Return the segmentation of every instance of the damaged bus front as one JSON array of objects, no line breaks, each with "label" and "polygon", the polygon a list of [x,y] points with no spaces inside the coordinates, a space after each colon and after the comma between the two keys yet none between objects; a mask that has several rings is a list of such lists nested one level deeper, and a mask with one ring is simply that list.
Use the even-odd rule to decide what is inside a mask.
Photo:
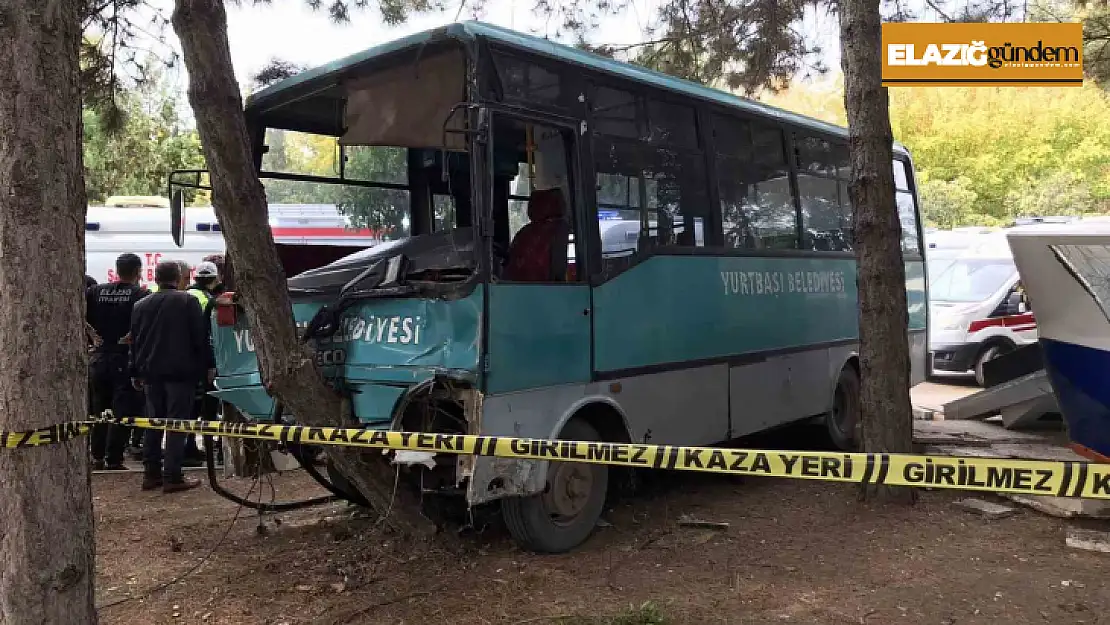
[{"label": "damaged bus front", "polygon": [[[476,278],[473,229],[463,227],[384,242],[288,279],[296,323],[302,338],[314,348],[319,370],[349,401],[350,415],[335,415],[336,425],[356,421],[366,428],[441,433],[478,433],[475,410],[479,410],[479,353],[484,289]],[[218,299],[214,323],[219,390],[212,393],[252,420],[295,422],[295,417],[276,414],[275,402],[264,389],[246,316],[233,294]],[[473,466],[469,456],[409,454],[407,462],[417,463],[415,484],[429,492],[459,493],[464,469]],[[329,464],[329,478],[341,493],[354,494],[349,480]],[[400,465],[407,460],[404,453],[390,459]],[[296,253],[310,252],[312,248],[299,248]]]},{"label": "damaged bus front", "polygon": [[[358,251],[322,245],[279,245],[297,325],[328,382],[348,398],[351,415],[335,415],[336,424],[352,418],[366,428],[419,432],[551,436],[555,424],[536,419],[523,429],[502,417],[497,432],[483,426],[483,399],[488,392],[583,374],[517,362],[521,371],[489,376],[490,341],[542,350],[569,332],[576,338],[588,335],[586,284],[567,297],[546,297],[543,289],[491,294],[491,282],[563,281],[575,269],[565,196],[570,193],[566,146],[578,127],[564,118],[546,125],[527,115],[495,114],[496,103],[489,102],[491,53],[478,25],[457,24],[397,41],[286,80],[251,96],[245,110],[261,179],[270,204],[332,205],[349,218],[353,230],[376,237],[377,244]],[[412,488],[456,498],[471,507],[511,496],[519,500],[514,533],[526,546],[544,551],[564,551],[583,541],[592,529],[604,498],[604,487],[564,496],[563,520],[552,520],[537,500],[545,487],[543,468],[532,462],[463,456],[377,453],[376,458],[403,466]],[[295,421],[295,416],[278,414],[260,371],[246,314],[235,292],[218,298],[212,327],[219,374],[215,395],[247,419]],[[573,314],[573,324],[531,333],[528,310],[554,304],[550,312]],[[190,188],[205,189],[206,172],[177,172],[170,180],[177,215]],[[562,262],[535,262],[536,246],[512,245],[513,233],[528,230],[548,244],[542,253]],[[330,479],[339,490],[350,492],[350,481],[329,466]],[[576,359],[588,367],[588,344],[574,345]],[[499,314],[506,319],[491,333],[490,318]],[[529,252],[513,259],[510,248]]]},{"label": "damaged bus front", "polygon": [[[473,235],[470,228],[459,228],[444,232],[413,236],[379,244],[318,268],[305,271],[287,280],[297,325],[304,340],[313,344],[319,369],[328,377],[342,382],[336,387],[349,394],[353,413],[366,427],[385,428],[402,425],[396,419],[398,407],[437,381],[473,388],[478,381],[479,339],[483,292],[474,277]],[[257,420],[271,418],[275,404],[263,389],[252,339],[245,316],[232,296],[217,300],[215,343],[220,376],[218,396]],[[412,431],[424,431],[417,423],[408,423]]]}]

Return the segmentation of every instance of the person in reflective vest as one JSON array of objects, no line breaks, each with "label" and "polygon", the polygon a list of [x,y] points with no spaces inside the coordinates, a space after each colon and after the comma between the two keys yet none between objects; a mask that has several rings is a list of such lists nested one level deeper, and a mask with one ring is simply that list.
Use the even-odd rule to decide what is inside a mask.
[{"label": "person in reflective vest", "polygon": [[[220,276],[217,266],[213,262],[205,261],[197,265],[193,284],[185,292],[196,298],[204,313],[209,343],[211,347],[211,318],[217,296],[219,292]],[[216,420],[219,406],[219,401],[207,392],[216,390],[212,379],[205,379],[198,384],[196,406],[199,419],[204,420]],[[196,436],[190,436],[186,443],[186,459],[202,461],[204,456],[199,449]],[[211,350],[210,369],[215,367],[215,352]],[[222,446],[216,448],[217,460],[222,461]]]},{"label": "person in reflective vest", "polygon": [[217,267],[213,262],[204,261],[197,265],[194,282],[185,291],[197,298],[206,316],[210,316],[220,279]]}]

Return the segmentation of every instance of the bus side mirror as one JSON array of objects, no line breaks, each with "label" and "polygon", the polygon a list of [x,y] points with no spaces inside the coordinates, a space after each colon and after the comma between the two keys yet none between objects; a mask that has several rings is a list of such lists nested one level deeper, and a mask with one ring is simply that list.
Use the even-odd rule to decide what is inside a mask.
[{"label": "bus side mirror", "polygon": [[171,222],[170,227],[173,240],[178,247],[182,247],[185,229],[185,222],[183,212],[183,207],[184,199],[182,190],[178,189],[172,192],[170,204]]}]

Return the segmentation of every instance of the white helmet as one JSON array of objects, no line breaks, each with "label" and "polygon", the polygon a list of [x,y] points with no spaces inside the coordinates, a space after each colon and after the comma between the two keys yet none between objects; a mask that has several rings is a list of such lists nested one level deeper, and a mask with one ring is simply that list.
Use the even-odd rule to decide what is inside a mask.
[{"label": "white helmet", "polygon": [[198,278],[213,278],[218,277],[218,270],[215,264],[205,260],[197,265],[195,275]]}]

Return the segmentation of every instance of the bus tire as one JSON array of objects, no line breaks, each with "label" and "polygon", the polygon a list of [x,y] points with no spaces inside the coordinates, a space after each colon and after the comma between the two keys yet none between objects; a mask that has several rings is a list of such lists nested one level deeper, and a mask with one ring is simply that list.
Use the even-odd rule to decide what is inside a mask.
[{"label": "bus tire", "polygon": [[840,372],[834,392],[832,406],[825,419],[827,429],[830,440],[836,448],[845,451],[850,451],[855,449],[860,416],[860,382],[858,374],[852,366],[845,366]]},{"label": "bus tire", "polygon": [[976,384],[981,388],[985,388],[986,384],[984,370],[985,365],[988,361],[1013,351],[1013,347],[1007,343],[1001,342],[995,342],[984,346],[977,357],[974,366],[974,375]]},{"label": "bus tire", "polygon": [[[501,501],[502,516],[511,535],[522,548],[535,552],[553,554],[567,552],[582,544],[592,533],[602,513],[607,496],[609,472],[607,466],[575,462],[550,462],[544,492],[526,497],[508,497]],[[595,428],[582,419],[572,419],[559,435],[562,440],[599,441],[600,437]]]}]

